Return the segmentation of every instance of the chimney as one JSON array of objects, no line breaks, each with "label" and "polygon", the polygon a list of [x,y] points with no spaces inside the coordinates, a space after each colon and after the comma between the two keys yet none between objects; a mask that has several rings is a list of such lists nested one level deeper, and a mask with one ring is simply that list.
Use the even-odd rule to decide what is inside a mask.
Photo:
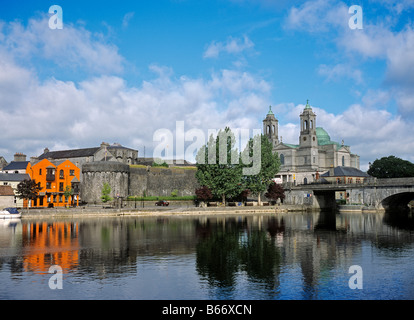
[{"label": "chimney", "polygon": [[14,160],[15,162],[26,161],[26,155],[22,153],[15,153],[14,158]]},{"label": "chimney", "polygon": [[334,174],[334,169],[333,165],[331,165],[329,171],[329,176],[332,177],[336,174]]},{"label": "chimney", "polygon": [[38,162],[38,157],[30,157],[30,161],[31,165],[33,165]]},{"label": "chimney", "polygon": [[44,154],[48,153],[50,150],[46,147],[44,150]]}]

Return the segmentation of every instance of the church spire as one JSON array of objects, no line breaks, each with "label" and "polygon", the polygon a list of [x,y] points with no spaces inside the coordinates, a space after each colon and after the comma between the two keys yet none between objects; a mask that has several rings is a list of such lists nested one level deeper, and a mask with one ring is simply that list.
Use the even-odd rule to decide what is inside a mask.
[{"label": "church spire", "polygon": [[309,104],[309,99],[307,99],[307,103],[306,104],[305,109],[311,109],[311,108]]}]

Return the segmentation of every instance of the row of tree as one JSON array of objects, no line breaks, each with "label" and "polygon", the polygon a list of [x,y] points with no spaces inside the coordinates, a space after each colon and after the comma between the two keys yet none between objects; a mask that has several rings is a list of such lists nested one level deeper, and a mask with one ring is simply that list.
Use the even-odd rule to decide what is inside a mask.
[{"label": "row of tree", "polygon": [[268,190],[271,185],[273,189],[278,188],[273,180],[280,168],[280,160],[278,154],[272,152],[272,144],[266,136],[262,135],[258,135],[253,137],[248,141],[244,150],[239,153],[236,144],[236,139],[230,128],[226,127],[224,130],[220,130],[216,138],[210,137],[208,143],[199,150],[196,158],[197,162],[196,164],[197,168],[196,177],[199,183],[202,187],[195,192],[199,199],[205,200],[213,198],[220,199],[224,203],[229,199],[241,199],[246,197],[250,193],[258,197],[258,202],[261,203],[261,194]]},{"label": "row of tree", "polygon": [[377,159],[371,164],[367,173],[372,176],[378,178],[393,178],[414,177],[414,164],[409,161],[390,155],[392,156],[384,157]]}]

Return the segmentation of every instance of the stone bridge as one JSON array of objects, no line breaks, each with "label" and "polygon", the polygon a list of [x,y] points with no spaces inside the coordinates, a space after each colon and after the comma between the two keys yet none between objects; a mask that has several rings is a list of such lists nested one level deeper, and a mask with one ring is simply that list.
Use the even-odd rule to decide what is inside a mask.
[{"label": "stone bridge", "polygon": [[336,207],[338,198],[342,195],[343,201],[348,205],[360,206],[377,210],[407,208],[410,201],[414,199],[414,178],[404,178],[380,179],[372,178],[362,184],[315,184],[299,185],[295,186],[291,185],[284,185],[286,198],[283,203],[295,205],[302,205],[307,207],[320,209]]}]

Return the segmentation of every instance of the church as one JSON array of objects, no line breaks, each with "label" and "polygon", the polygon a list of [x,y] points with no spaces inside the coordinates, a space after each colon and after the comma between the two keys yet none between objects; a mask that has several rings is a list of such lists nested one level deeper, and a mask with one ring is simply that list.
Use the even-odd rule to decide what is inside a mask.
[{"label": "church", "polygon": [[270,107],[265,119],[263,121],[263,132],[271,142],[273,146],[273,152],[277,152],[280,158],[281,164],[280,170],[276,178],[276,182],[281,183],[305,184],[314,182],[318,180],[320,175],[338,166],[355,168],[359,170],[359,156],[352,153],[349,146],[331,140],[329,134],[321,127],[316,127],[316,115],[307,101],[306,105],[299,117],[300,123],[300,127],[299,144],[293,144],[285,143],[279,140],[278,131],[278,121],[275,116]]}]

